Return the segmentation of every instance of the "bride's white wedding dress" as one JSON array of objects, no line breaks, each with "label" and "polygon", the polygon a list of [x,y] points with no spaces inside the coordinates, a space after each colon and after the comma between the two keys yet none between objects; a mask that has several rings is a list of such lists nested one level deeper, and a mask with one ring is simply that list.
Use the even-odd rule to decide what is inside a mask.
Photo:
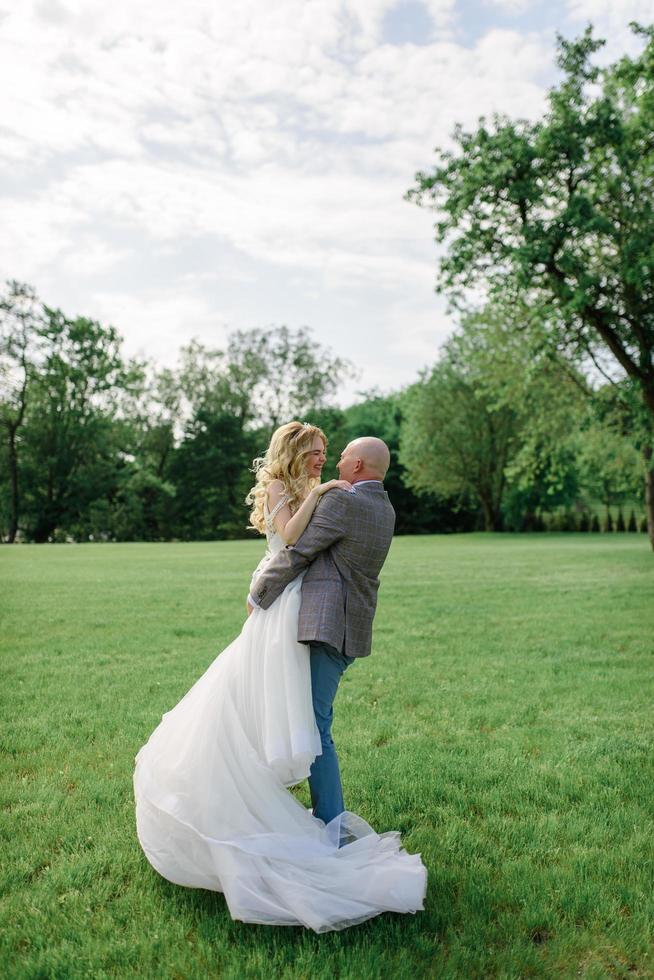
[{"label": "bride's white wedding dress", "polygon": [[[307,778],[312,760],[322,749],[312,707],[309,646],[296,642],[302,578],[300,574],[266,612],[255,608],[238,637],[223,651],[177,705],[166,715],[136,757],[134,784],[138,838],[150,863],[165,878],[180,885],[222,891],[233,919],[273,925],[303,925],[319,932],[341,929],[387,911],[414,912],[423,908],[427,872],[419,857],[402,850],[398,831],[378,834],[361,818],[347,811],[325,826],[285,788]],[[272,527],[273,514],[266,517],[268,552],[256,570],[285,544]]]}]

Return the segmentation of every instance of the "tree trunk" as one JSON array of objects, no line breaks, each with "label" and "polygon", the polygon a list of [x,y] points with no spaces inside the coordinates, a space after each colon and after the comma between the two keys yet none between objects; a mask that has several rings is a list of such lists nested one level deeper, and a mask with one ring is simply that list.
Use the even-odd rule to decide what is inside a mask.
[{"label": "tree trunk", "polygon": [[58,519],[53,482],[52,468],[49,466],[48,475],[48,479],[45,502],[41,508],[33,532],[33,536],[35,543],[46,543],[56,529],[58,523]]},{"label": "tree trunk", "polygon": [[33,532],[33,536],[35,543],[47,543],[55,530],[57,526],[56,520],[52,519],[48,513],[40,515]]},{"label": "tree trunk", "polygon": [[16,430],[12,429],[9,434],[9,474],[11,481],[11,509],[9,513],[9,544],[13,544],[16,539],[16,533],[18,530],[18,461],[16,457]]},{"label": "tree trunk", "polygon": [[654,429],[652,425],[654,418],[654,385],[650,384],[643,385],[642,395],[646,408],[650,414],[650,437],[643,449],[643,454],[645,466],[645,501],[648,536],[652,550],[654,550]]},{"label": "tree trunk", "polygon": [[484,518],[484,531],[497,531],[499,522],[498,515],[491,500],[480,495],[480,499]]},{"label": "tree trunk", "polygon": [[648,534],[651,547],[654,551],[654,462],[652,445],[650,444],[644,448],[643,452],[645,463],[645,499]]},{"label": "tree trunk", "polygon": [[7,543],[14,543],[16,537],[18,526],[19,493],[18,480],[18,476],[17,457],[15,439],[16,435],[16,429],[12,427],[8,430],[9,438],[8,444],[9,456],[9,464],[11,489],[10,496],[10,509],[8,533]]}]

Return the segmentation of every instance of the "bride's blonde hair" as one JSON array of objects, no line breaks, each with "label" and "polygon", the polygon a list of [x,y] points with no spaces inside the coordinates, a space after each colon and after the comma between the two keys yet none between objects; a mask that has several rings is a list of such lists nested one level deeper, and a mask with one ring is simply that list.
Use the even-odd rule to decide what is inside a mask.
[{"label": "bride's blonde hair", "polygon": [[252,504],[249,527],[265,535],[264,506],[269,485],[274,481],[279,480],[283,483],[292,512],[298,508],[313,486],[318,484],[318,479],[309,477],[306,470],[306,460],[311,451],[315,437],[320,437],[326,450],[328,442],[322,430],[314,425],[292,421],[278,428],[274,433],[264,456],[254,459],[252,469],[256,476],[256,481],[245,499],[246,504]]}]

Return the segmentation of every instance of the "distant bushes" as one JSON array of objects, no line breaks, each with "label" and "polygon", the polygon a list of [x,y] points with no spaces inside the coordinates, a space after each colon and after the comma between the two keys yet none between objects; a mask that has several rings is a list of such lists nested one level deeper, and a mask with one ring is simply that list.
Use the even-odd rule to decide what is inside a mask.
[{"label": "distant bushes", "polygon": [[527,520],[523,520],[519,527],[507,526],[505,530],[528,532],[541,531],[552,532],[611,533],[647,533],[647,522],[645,517],[638,517],[632,508],[626,521],[623,511],[620,507],[615,515],[608,507],[602,520],[598,514],[589,510],[577,510],[569,509],[551,514],[539,515],[529,515]]}]

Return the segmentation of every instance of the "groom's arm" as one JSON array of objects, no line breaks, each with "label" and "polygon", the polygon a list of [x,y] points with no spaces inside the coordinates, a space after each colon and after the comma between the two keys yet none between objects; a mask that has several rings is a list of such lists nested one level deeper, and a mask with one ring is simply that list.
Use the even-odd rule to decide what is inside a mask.
[{"label": "groom's arm", "polygon": [[267,564],[256,580],[251,596],[255,603],[265,610],[269,607],[291,581],[312,562],[317,555],[330,547],[344,536],[347,525],[347,514],[350,501],[348,492],[335,488],[325,493],[319,502],[308,526],[294,545],[281,550]]}]

